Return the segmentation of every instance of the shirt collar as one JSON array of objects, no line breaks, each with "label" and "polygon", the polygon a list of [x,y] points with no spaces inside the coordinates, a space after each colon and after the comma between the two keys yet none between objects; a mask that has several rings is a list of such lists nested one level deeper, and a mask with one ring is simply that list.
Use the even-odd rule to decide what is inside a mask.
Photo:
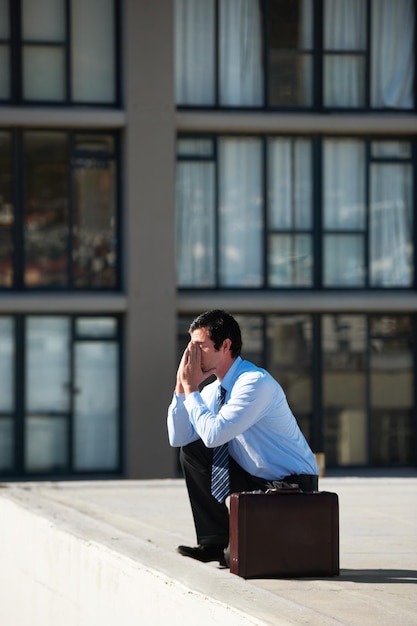
[{"label": "shirt collar", "polygon": [[227,392],[231,389],[234,377],[235,377],[237,369],[242,361],[241,357],[239,356],[238,356],[229,369],[220,384]]}]

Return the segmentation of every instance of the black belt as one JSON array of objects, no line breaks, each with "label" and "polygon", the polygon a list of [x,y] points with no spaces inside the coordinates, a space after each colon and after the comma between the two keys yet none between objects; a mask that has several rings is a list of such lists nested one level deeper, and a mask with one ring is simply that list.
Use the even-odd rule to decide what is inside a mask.
[{"label": "black belt", "polygon": [[318,475],[302,474],[294,474],[281,479],[285,482],[295,484],[299,486],[301,490],[307,492],[318,491]]}]

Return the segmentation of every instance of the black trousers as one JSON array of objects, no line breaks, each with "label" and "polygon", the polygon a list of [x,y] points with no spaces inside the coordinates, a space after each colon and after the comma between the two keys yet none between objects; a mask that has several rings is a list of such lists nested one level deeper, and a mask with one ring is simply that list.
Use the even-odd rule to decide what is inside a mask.
[{"label": "black trousers", "polygon": [[[211,474],[213,450],[205,446],[200,439],[181,448],[180,455],[180,460],[186,483],[192,511],[198,544],[204,545],[215,544],[226,547],[229,542],[229,512],[226,504],[218,502],[211,494]],[[229,456],[230,464],[230,484],[231,492],[250,491],[260,489],[264,491],[268,488],[266,480],[251,475],[235,462],[233,458]],[[298,484],[303,491],[314,491],[318,489],[318,477],[309,475],[292,475],[280,480]]]}]

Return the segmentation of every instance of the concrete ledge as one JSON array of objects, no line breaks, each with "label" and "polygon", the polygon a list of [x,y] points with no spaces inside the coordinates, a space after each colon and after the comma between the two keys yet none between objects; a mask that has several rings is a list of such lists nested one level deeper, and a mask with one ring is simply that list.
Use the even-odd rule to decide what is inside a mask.
[{"label": "concrete ledge", "polygon": [[[198,615],[204,614],[204,624],[228,623],[234,625],[255,623],[227,605],[192,590],[171,577],[146,564],[152,561],[160,563],[161,555],[158,548],[137,538],[130,542],[131,558],[108,546],[115,530],[90,520],[74,511],[63,510],[64,506],[41,502],[42,498],[35,496],[36,502],[27,495],[19,502],[0,496],[0,551],[1,555],[0,584],[1,592],[0,623],[4,625],[33,626],[94,626],[184,624],[194,624]],[[142,560],[135,558],[135,552],[139,552]],[[116,536],[120,542],[120,531]]]}]

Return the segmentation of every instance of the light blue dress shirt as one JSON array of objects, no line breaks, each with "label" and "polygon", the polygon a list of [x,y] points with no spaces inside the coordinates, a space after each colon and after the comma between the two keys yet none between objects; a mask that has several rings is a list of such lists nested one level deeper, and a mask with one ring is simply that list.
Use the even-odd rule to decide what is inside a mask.
[{"label": "light blue dress shirt", "polygon": [[183,446],[200,438],[209,449],[229,441],[229,453],[239,465],[252,475],[269,480],[279,480],[292,474],[319,474],[314,455],[303,435],[291,410],[281,386],[268,372],[238,357],[228,371],[221,384],[226,390],[226,401],[217,416],[214,410],[216,394],[219,383],[217,380],[205,386],[201,392],[194,392],[185,399],[185,394],[175,394],[168,409],[167,424],[170,445],[176,447]]}]

